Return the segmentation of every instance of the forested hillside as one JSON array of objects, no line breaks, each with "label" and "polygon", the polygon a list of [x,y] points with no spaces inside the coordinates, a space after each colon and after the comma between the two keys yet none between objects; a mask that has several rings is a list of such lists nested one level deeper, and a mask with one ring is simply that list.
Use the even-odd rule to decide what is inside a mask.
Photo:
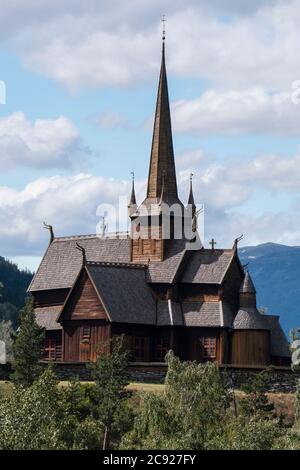
[{"label": "forested hillside", "polygon": [[15,327],[17,324],[18,311],[23,306],[26,293],[29,284],[32,278],[33,274],[28,271],[23,270],[19,270],[18,266],[10,261],[0,256],[0,322],[4,320],[6,321],[11,320]]}]

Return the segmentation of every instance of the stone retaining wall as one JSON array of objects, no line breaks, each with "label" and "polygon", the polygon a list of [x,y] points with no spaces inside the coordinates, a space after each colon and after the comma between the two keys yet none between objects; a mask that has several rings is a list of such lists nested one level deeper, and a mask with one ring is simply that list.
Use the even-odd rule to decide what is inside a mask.
[{"label": "stone retaining wall", "polygon": [[[268,385],[268,391],[280,393],[295,393],[297,381],[300,380],[300,370],[294,371],[286,367],[273,367],[270,371]],[[131,363],[128,369],[129,375],[129,380],[133,382],[154,383],[164,383],[167,370],[166,364],[157,364]],[[239,389],[241,385],[245,383],[255,374],[265,369],[257,367],[220,366],[220,370],[225,380],[231,384],[235,389]],[[57,363],[53,365],[57,375],[60,380],[69,380],[74,377],[78,377],[82,381],[87,381],[91,380],[90,370],[82,364],[76,363]],[[0,380],[9,380],[11,372],[11,365],[0,365]],[[45,367],[49,364],[43,363]]]},{"label": "stone retaining wall", "polygon": [[[295,393],[297,381],[300,380],[300,370],[294,372],[289,367],[274,367],[270,369],[269,378],[269,382],[268,391],[280,393]],[[166,364],[159,364],[131,363],[128,369],[130,381],[134,382],[153,383],[164,383],[167,370]],[[253,367],[225,366],[220,366],[220,370],[225,380],[231,384],[235,389],[239,389],[243,383],[245,383],[255,374],[265,369],[261,367]],[[84,365],[76,363],[55,363],[55,370],[60,380],[68,380],[73,377],[77,377],[83,381],[91,380],[90,371]]]}]

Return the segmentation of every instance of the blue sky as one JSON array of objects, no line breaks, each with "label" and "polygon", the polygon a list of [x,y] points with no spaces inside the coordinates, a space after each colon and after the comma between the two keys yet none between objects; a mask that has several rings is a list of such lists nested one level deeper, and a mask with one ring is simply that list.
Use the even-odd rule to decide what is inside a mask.
[{"label": "blue sky", "polygon": [[243,233],[245,245],[270,241],[300,246],[300,229],[296,214],[300,206],[299,105],[292,103],[292,83],[300,78],[300,59],[295,52],[300,41],[298,0],[241,2],[211,0],[209,7],[205,1],[121,1],[90,0],[84,3],[66,0],[50,2],[33,0],[30,4],[16,0],[13,5],[4,7],[0,24],[0,79],[6,83],[6,104],[0,104],[0,229],[1,254],[31,269],[35,268],[47,244],[47,232],[41,228],[43,219],[52,224],[57,235],[95,232],[97,222],[96,209],[100,203],[116,203],[120,195],[129,195],[131,169],[135,170],[139,201],[143,196],[148,169],[161,49],[161,15],[167,13],[167,64],[179,189],[184,203],[187,197],[189,173],[193,170],[196,200],[205,203],[205,244],[212,236],[224,247],[231,246],[233,239]]}]

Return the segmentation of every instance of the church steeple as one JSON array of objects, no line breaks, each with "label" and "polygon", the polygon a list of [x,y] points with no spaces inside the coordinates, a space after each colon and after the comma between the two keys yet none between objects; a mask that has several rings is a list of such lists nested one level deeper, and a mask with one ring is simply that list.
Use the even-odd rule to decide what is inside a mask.
[{"label": "church steeple", "polygon": [[165,59],[165,36],[163,33],[162,56],[156,107],[150,162],[146,201],[151,204],[155,204],[159,202],[163,192],[164,202],[168,204],[179,203],[178,196],[174,156],[172,136],[171,120],[168,91],[167,78]]},{"label": "church steeple", "polygon": [[190,206],[192,211],[191,216],[192,214],[192,219],[195,216],[196,212],[196,207],[194,199],[193,191],[192,178],[193,180],[193,175],[191,172],[190,179],[190,189],[188,201],[188,206]]}]

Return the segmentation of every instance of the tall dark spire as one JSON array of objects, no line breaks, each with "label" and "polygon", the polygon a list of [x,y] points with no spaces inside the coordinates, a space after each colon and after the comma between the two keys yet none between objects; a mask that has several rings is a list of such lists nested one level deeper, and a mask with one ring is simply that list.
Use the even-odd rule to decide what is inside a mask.
[{"label": "tall dark spire", "polygon": [[163,188],[164,198],[164,202],[171,204],[179,201],[178,197],[175,166],[172,136],[171,121],[166,70],[165,59],[165,32],[163,32],[162,57],[156,107],[153,135],[149,173],[148,177],[147,200],[151,203],[158,203],[161,197]]},{"label": "tall dark spire", "polygon": [[131,172],[132,178],[132,187],[130,199],[128,206],[128,211],[129,217],[133,215],[136,211],[137,208],[135,191],[134,178],[134,171]]},{"label": "tall dark spire", "polygon": [[190,179],[190,189],[188,201],[188,206],[190,206],[192,211],[192,219],[195,216],[196,212],[196,207],[194,199],[193,190],[192,179],[193,181],[193,175],[191,172]]}]

